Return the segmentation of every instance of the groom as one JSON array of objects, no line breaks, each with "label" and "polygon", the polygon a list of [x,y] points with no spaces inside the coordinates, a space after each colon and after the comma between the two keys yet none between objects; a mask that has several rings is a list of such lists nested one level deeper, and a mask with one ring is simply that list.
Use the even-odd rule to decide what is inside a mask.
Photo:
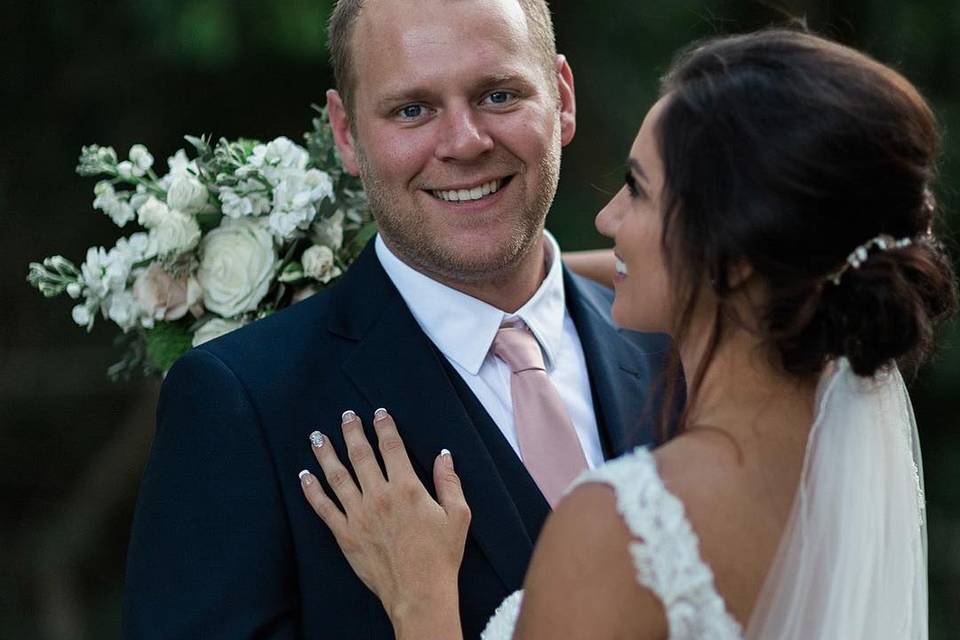
[{"label": "groom", "polygon": [[[542,228],[556,190],[561,150],[575,131],[574,82],[569,64],[557,53],[545,0],[340,0],[332,16],[330,39],[338,90],[328,92],[329,111],[344,166],[363,180],[381,231],[338,285],[271,317],[189,352],[169,371],[160,400],[155,441],[141,487],[129,550],[123,630],[127,638],[393,638],[392,628],[376,597],[363,586],[301,494],[297,473],[305,467],[319,473],[307,437],[315,428],[323,431],[344,458],[339,415],[352,408],[370,428],[373,411],[382,405],[395,417],[418,472],[425,481],[441,448],[452,450],[473,517],[461,574],[461,609],[466,637],[475,639],[501,599],[520,586],[539,530],[568,478],[638,444],[653,443],[658,409],[651,388],[659,379],[668,344],[662,336],[622,334],[609,323],[610,291],[564,271],[556,242]],[[501,326],[508,324],[535,365],[511,365],[511,346],[503,347]],[[522,372],[546,372],[534,382],[551,402],[532,401],[516,383]]]}]

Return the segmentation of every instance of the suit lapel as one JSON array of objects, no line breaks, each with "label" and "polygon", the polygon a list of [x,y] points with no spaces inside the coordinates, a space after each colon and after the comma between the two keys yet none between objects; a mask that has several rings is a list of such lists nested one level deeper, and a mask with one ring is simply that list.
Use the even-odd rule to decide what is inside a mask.
[{"label": "suit lapel", "polygon": [[473,515],[470,533],[508,590],[521,586],[533,544],[499,471],[459,397],[432,344],[424,334],[376,259],[372,241],[337,290],[336,315],[330,326],[330,331],[358,340],[356,348],[342,365],[343,371],[373,407],[384,406],[394,416],[411,458],[428,486],[432,486],[433,461],[443,447],[454,453],[458,473]]}]

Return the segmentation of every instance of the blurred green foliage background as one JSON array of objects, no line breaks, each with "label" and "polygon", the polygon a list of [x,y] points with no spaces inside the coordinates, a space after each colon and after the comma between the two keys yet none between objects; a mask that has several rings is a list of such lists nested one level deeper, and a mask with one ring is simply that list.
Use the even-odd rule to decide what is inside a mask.
[{"label": "blurred green foliage background", "polygon": [[[309,126],[312,102],[320,104],[333,79],[326,59],[325,26],[330,0],[49,0],[3,2],[0,9],[0,426],[0,638],[101,639],[117,637],[126,542],[139,477],[152,435],[157,382],[108,383],[104,370],[120,355],[105,324],[88,336],[70,320],[70,300],[45,301],[24,282],[28,262],[56,253],[81,261],[88,246],[114,243],[117,231],[107,217],[91,209],[93,182],[73,174],[81,145],[95,142],[116,147],[122,155],[134,143],[145,143],[160,162],[184,145],[183,134],[269,139],[282,134],[297,139]],[[960,7],[955,0],[815,0],[779,4],[746,0],[557,0],[552,3],[560,47],[575,71],[579,113],[577,138],[565,151],[561,190],[548,224],[566,249],[604,246],[591,219],[621,178],[624,157],[674,50],[694,38],[784,22],[788,16],[804,17],[812,29],[863,49],[901,69],[931,100],[947,131],[940,196],[955,234],[960,227],[960,56],[953,45],[960,40]],[[945,333],[940,354],[912,385],[924,448],[929,520],[932,639],[960,637],[960,332],[955,324]]]}]

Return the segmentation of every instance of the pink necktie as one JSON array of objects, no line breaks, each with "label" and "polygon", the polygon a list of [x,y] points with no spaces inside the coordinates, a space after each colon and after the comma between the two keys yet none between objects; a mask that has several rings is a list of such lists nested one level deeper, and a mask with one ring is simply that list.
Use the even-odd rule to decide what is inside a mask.
[{"label": "pink necktie", "polygon": [[536,339],[525,325],[500,327],[491,347],[495,355],[503,360],[511,369],[511,391],[516,429],[523,462],[550,505],[554,507],[573,480],[588,467],[586,460],[574,428],[559,394],[547,375],[541,350]]}]

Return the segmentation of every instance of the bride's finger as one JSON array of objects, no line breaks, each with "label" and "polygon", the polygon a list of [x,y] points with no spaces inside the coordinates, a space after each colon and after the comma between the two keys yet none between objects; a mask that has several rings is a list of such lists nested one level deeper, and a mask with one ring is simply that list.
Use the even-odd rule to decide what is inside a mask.
[{"label": "bride's finger", "polygon": [[374,427],[377,433],[379,449],[383,458],[386,469],[388,480],[393,481],[406,475],[411,477],[415,475],[403,441],[397,430],[395,422],[388,412],[384,409],[379,409],[375,412]]},{"label": "bride's finger", "polygon": [[345,411],[342,417],[342,427],[344,440],[347,446],[348,456],[355,474],[360,484],[360,491],[365,494],[372,490],[374,490],[385,482],[381,469],[371,446],[364,433],[362,423],[358,416],[352,411]]},{"label": "bride's finger", "polygon": [[344,515],[336,505],[326,494],[317,478],[307,470],[302,470],[299,475],[302,490],[306,499],[316,513],[331,530],[335,537],[339,539],[346,524],[346,519]]},{"label": "bride's finger", "polygon": [[326,437],[317,430],[310,435],[311,446],[324,474],[326,480],[344,509],[347,515],[359,505],[361,497],[360,492],[348,471],[340,461],[336,452]]},{"label": "bride's finger", "polygon": [[438,501],[448,515],[466,529],[471,519],[471,513],[464,495],[460,479],[454,468],[452,454],[445,448],[435,460],[434,467],[434,480]]}]

